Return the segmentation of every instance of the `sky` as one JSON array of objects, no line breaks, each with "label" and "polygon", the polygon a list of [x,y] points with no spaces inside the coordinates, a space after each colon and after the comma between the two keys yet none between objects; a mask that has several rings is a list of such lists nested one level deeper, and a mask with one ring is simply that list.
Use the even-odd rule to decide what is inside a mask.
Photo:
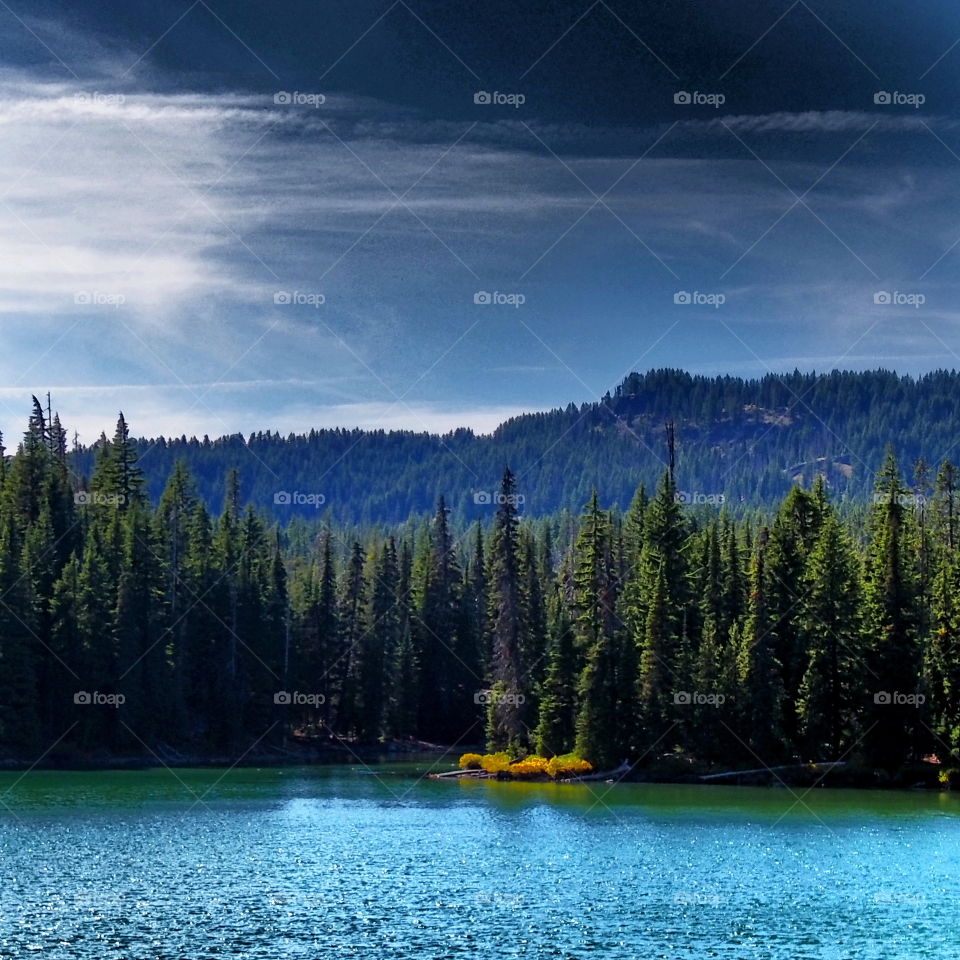
[{"label": "sky", "polygon": [[121,408],[136,435],[209,435],[336,426],[445,431],[462,425],[487,432],[510,415],[597,399],[631,371],[666,366],[749,377],[792,370],[891,368],[911,374],[960,365],[957,298],[960,240],[960,7],[956,3],[699,0],[453,3],[448,0],[122,0],[84,3],[0,0],[0,428],[9,441],[23,432],[32,394],[50,393],[65,425],[86,443],[111,430]]}]

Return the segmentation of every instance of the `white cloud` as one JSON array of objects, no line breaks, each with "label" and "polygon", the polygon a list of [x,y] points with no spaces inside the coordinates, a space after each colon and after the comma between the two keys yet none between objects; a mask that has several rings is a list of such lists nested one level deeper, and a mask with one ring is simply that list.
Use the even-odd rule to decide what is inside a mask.
[{"label": "white cloud", "polygon": [[[443,433],[466,426],[478,433],[489,433],[506,420],[532,409],[548,409],[521,405],[475,405],[414,401],[343,402],[336,399],[347,392],[343,381],[301,381],[295,379],[279,381],[261,380],[221,382],[213,384],[191,383],[61,386],[51,388],[52,404],[71,436],[76,429],[81,443],[91,443],[103,432],[111,436],[121,408],[133,434],[142,437],[173,436],[218,436],[267,430],[303,434],[313,428],[336,427]],[[44,394],[37,388],[0,388],[0,409],[7,446],[12,446],[25,428],[32,393]],[[270,400],[270,390],[299,398],[291,402]],[[304,402],[303,397],[317,394],[317,402]]]},{"label": "white cloud", "polygon": [[[128,314],[142,322],[171,324],[199,298],[212,297],[267,308],[269,292],[317,273],[317,264],[334,264],[375,221],[378,235],[415,234],[433,244],[430,234],[461,230],[458,218],[520,216],[584,203],[574,190],[516,189],[526,178],[515,163],[493,149],[464,144],[453,161],[443,153],[456,137],[437,143],[403,142],[415,126],[409,117],[367,128],[358,138],[354,121],[343,118],[363,105],[343,98],[324,104],[323,111],[274,105],[270,98],[228,94],[165,94],[98,91],[65,84],[39,84],[0,74],[0,209],[6,214],[0,221],[0,314],[58,316],[77,314],[74,297],[82,292],[122,296]],[[555,163],[541,158],[537,166],[556,175]],[[399,199],[423,175],[428,184]],[[481,234],[491,224],[476,223]]]},{"label": "white cloud", "polygon": [[[350,269],[363,250],[351,249],[357,240],[401,242],[401,258],[421,248],[444,259],[454,276],[512,261],[498,241],[523,224],[532,250],[544,249],[595,200],[577,177],[602,192],[629,163],[620,157],[567,157],[568,171],[552,156],[478,144],[490,131],[481,130],[445,154],[465,128],[448,122],[426,143],[421,125],[405,110],[389,121],[364,118],[364,111],[384,114],[385,106],[334,98],[320,109],[275,107],[268,98],[237,94],[102,93],[61,83],[38,84],[0,73],[0,247],[0,314],[88,318],[92,310],[74,303],[77,293],[124,297],[125,316],[155,332],[182,333],[182,320],[206,297],[267,313],[275,290],[332,276],[349,292],[367,281]],[[704,161],[662,156],[647,158],[606,200],[620,211],[665,258],[680,258],[690,244],[741,249],[756,236],[748,219],[783,209],[785,190],[773,180],[758,182],[752,159]],[[859,130],[875,119],[870,114],[835,111],[723,118],[739,132]],[[903,206],[910,187],[878,180],[847,194],[879,216]],[[913,130],[919,117],[880,117],[881,124]],[[685,125],[701,130],[716,128],[716,120]],[[533,145],[529,132],[510,130]],[[483,124],[502,133],[505,124]],[[602,206],[593,217],[610,218]]]},{"label": "white cloud", "polygon": [[[571,294],[588,305],[559,307],[546,336],[559,352],[592,309],[603,315],[605,297],[645,289],[644,324],[661,323],[654,283],[693,288],[739,262],[729,281],[749,289],[758,267],[787,312],[807,310],[811,334],[849,307],[831,292],[859,266],[801,206],[765,235],[794,198],[752,158],[682,157],[669,140],[630,171],[606,199],[622,223],[602,206],[576,221],[633,162],[629,155],[595,156],[609,133],[573,125],[536,128],[545,141],[565,152],[563,165],[516,122],[482,122],[454,147],[469,125],[422,119],[382,104],[333,97],[320,109],[274,106],[272,98],[236,93],[149,93],[120,83],[116,92],[62,82],[43,84],[0,70],[0,316],[6,349],[0,359],[5,421],[19,432],[19,409],[27,380],[94,385],[57,390],[65,420],[89,439],[107,428],[121,405],[139,433],[210,433],[334,425],[447,429],[463,424],[486,431],[520,410],[516,405],[427,404],[421,396],[483,396],[476,373],[498,366],[492,312],[451,357],[444,352],[477,319],[471,297],[476,289],[512,289],[519,272],[544,256],[523,283],[532,312]],[[902,261],[903,249],[893,232],[920,223],[925,243],[939,232],[946,249],[955,232],[952,172],[934,171],[921,180],[876,163],[867,181],[852,155],[819,184],[809,201],[845,240],[885,274],[880,258]],[[866,129],[874,114],[838,111],[723,118],[737,133],[850,133]],[[512,396],[541,396],[543,345],[525,338],[511,339]],[[777,163],[777,172],[801,191],[827,168],[800,154]],[[316,314],[274,306],[275,290],[323,291],[328,303]],[[450,376],[407,398],[410,407],[390,402],[426,370],[437,377],[454,367],[471,372],[464,393]],[[918,117],[886,114],[879,129],[914,132]],[[717,121],[685,123],[687,150],[691,135],[727,134]],[[122,307],[74,303],[78,294],[124,297]],[[676,283],[637,241],[638,237],[684,277]],[[849,229],[856,218],[870,220],[866,239]],[[752,305],[747,320],[773,315]],[[731,311],[749,299],[730,296]],[[537,382],[524,393],[523,373]],[[121,379],[125,387],[94,386]]]},{"label": "white cloud", "polygon": [[777,112],[755,115],[729,115],[709,120],[685,120],[681,127],[690,131],[722,133],[728,128],[740,133],[820,133],[824,134],[873,131],[880,133],[912,133],[927,132],[930,127],[954,126],[954,122],[915,113],[883,113],[878,110],[873,112],[832,110],[828,111]]},{"label": "white cloud", "polygon": [[40,87],[13,100],[0,88],[0,207],[6,214],[0,221],[0,313],[28,313],[61,316],[77,313],[76,294],[95,291],[124,297],[133,314],[159,316],[194,297],[242,289],[242,283],[216,257],[237,230],[237,214],[208,184],[229,167],[232,136],[223,136],[227,124],[245,122],[246,112],[231,98],[201,105],[196,98],[131,97],[122,103],[83,99],[84,93],[68,94],[58,87],[49,92]]}]

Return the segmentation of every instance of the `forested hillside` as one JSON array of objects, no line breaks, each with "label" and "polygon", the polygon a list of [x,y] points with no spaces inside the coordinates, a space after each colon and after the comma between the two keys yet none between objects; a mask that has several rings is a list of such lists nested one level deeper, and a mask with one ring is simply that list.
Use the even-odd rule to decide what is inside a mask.
[{"label": "forested hillside", "polygon": [[[490,496],[506,462],[514,469],[521,512],[540,516],[564,509],[578,511],[596,487],[602,502],[626,508],[639,481],[653,488],[666,465],[665,421],[675,421],[677,433],[677,474],[681,489],[693,499],[723,496],[731,509],[774,506],[795,482],[824,472],[832,497],[867,499],[889,442],[908,466],[921,457],[934,464],[951,454],[960,438],[960,374],[940,371],[915,380],[888,372],[770,375],[759,380],[697,377],[673,369],[632,375],[599,402],[518,417],[503,424],[492,436],[478,436],[465,429],[442,436],[404,432],[317,429],[302,437],[257,432],[248,438],[136,440],[135,444],[151,502],[156,504],[177,459],[184,459],[209,510],[220,508],[224,474],[235,467],[240,473],[241,499],[269,512],[283,524],[293,516],[328,516],[339,523],[396,522],[431,511],[442,494],[457,521],[490,518]],[[97,455],[94,448],[73,454],[77,472],[90,476]]]},{"label": "forested hillside", "polygon": [[198,496],[188,466],[175,464],[155,508],[148,505],[137,450],[121,417],[113,438],[99,447],[89,483],[70,473],[63,427],[36,405],[16,454],[0,462],[0,759],[140,755],[146,757],[242,756],[293,742],[356,744],[408,737],[550,756],[574,752],[601,768],[627,760],[653,766],[666,755],[703,767],[718,764],[770,765],[790,760],[848,760],[888,771],[932,753],[950,767],[960,746],[960,484],[957,469],[945,461],[922,495],[903,481],[892,452],[881,465],[865,526],[839,518],[823,479],[793,488],[765,521],[735,520],[721,504],[693,511],[683,504],[675,475],[664,471],[653,490],[637,487],[625,512],[590,494],[573,524],[519,517],[516,476],[507,468],[494,491],[490,523],[455,537],[441,496],[429,521],[372,530],[362,539],[336,524],[297,544],[257,506],[244,503],[236,472],[228,471],[215,514]]}]

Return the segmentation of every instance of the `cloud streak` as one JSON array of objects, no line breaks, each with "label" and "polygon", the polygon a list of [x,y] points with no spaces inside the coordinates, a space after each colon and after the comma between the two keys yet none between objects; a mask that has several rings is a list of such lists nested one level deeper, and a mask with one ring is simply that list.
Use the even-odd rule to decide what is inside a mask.
[{"label": "cloud streak", "polygon": [[[818,184],[808,200],[818,222],[779,179],[802,193],[828,166],[800,152],[767,169],[731,137],[821,138],[840,156],[846,139],[870,129],[933,141],[922,122],[947,135],[951,121],[860,111],[785,112],[684,121],[670,134],[661,126],[621,129],[487,119],[472,123],[433,119],[360,97],[332,96],[319,108],[277,105],[269,95],[235,92],[149,92],[118,83],[116,92],[65,82],[47,83],[7,71],[0,74],[0,313],[7,350],[0,359],[1,401],[19,401],[29,382],[63,383],[84,431],[103,429],[104,417],[89,404],[118,406],[120,388],[88,386],[119,382],[141,408],[141,432],[210,432],[333,424],[450,428],[453,415],[481,430],[524,407],[587,399],[585,383],[602,391],[622,372],[623,352],[655,362],[696,363],[697,353],[644,352],[673,324],[672,293],[678,289],[730,289],[728,315],[758,327],[801,313],[811,333],[870,319],[863,291],[851,287],[851,270],[870,288],[879,286],[848,253],[853,249],[891,287],[908,250],[921,272],[955,240],[954,171],[932,168],[922,177],[892,161],[872,165],[868,179],[855,152]],[[526,329],[502,311],[479,312],[472,299],[476,290],[523,291]],[[274,303],[281,289],[324,299],[315,311]],[[600,359],[583,332],[602,327],[614,349]],[[649,157],[633,161],[665,133]],[[710,147],[724,135],[727,153]]]}]

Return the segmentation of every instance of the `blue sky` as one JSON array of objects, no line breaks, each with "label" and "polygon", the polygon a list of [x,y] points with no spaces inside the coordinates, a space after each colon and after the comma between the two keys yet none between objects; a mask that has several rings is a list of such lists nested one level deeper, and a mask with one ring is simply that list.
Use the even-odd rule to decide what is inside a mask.
[{"label": "blue sky", "polygon": [[960,10],[953,4],[780,2],[582,3],[462,5],[434,0],[282,3],[187,0],[163,4],[110,1],[83,7],[45,2],[0,7],[0,425],[8,439],[20,435],[33,393],[50,391],[65,423],[90,442],[123,410],[138,435],[195,435],[340,425],[445,430],[461,424],[487,431],[510,414],[597,398],[632,369],[677,365],[696,372],[751,375],[794,369],[890,367],[907,373],[960,365],[956,268],[960,257]]}]

